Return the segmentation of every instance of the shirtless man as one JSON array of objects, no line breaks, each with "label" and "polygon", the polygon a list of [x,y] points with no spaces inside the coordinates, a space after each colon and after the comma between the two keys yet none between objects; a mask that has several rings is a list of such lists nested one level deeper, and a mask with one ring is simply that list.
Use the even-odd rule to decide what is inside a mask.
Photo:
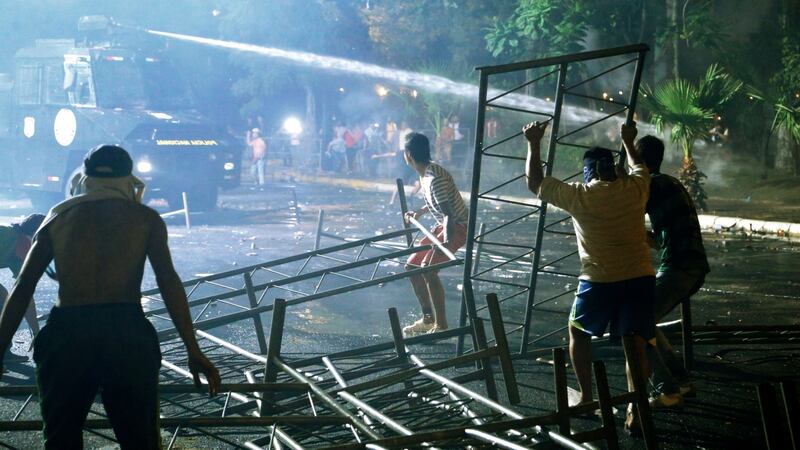
[{"label": "shirtless man", "polygon": [[252,148],[252,160],[251,173],[259,186],[263,186],[265,183],[265,176],[267,149],[266,141],[261,136],[261,130],[258,128],[254,128],[247,133],[247,144]]},{"label": "shirtless man", "polygon": [[200,384],[199,373],[206,375],[210,394],[215,395],[221,382],[218,371],[202,353],[194,336],[185,292],[173,266],[167,242],[167,227],[156,212],[139,203],[143,186],[131,173],[132,161],[126,151],[117,146],[101,146],[91,150],[84,161],[83,170],[73,181],[73,197],[53,207],[39,231],[0,318],[0,350],[7,349],[27,307],[38,281],[50,262],[54,260],[59,282],[59,296],[46,324],[37,336],[33,347],[41,407],[45,448],[82,448],[82,424],[99,389],[107,413],[122,449],[160,449],[159,413],[157,392],[160,362],[160,350],[156,332],[143,313],[141,305],[141,283],[146,257],[150,262],[167,309],[188,352],[188,364],[196,385]]}]

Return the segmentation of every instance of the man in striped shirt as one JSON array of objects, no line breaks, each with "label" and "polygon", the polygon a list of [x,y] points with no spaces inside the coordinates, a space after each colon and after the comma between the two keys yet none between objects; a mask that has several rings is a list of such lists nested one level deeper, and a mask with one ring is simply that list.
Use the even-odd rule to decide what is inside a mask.
[{"label": "man in striped shirt", "polygon": [[[429,139],[423,134],[412,132],[405,137],[404,154],[406,164],[418,173],[425,202],[425,206],[416,211],[406,213],[405,221],[429,212],[433,215],[437,223],[432,232],[449,252],[454,252],[464,245],[466,241],[467,208],[449,172],[431,160]],[[422,318],[403,329],[405,335],[439,332],[448,329],[445,307],[445,292],[436,270],[410,277],[413,288],[422,309]],[[406,265],[407,270],[439,264],[449,260],[448,256],[435,245],[432,249],[418,252],[410,256]],[[421,241],[421,245],[432,244],[427,237]]]}]

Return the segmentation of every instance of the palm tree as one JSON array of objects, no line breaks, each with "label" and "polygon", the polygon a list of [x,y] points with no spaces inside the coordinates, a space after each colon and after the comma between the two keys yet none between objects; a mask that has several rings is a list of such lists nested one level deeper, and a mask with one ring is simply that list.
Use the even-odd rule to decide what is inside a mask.
[{"label": "palm tree", "polygon": [[749,91],[748,95],[769,105],[773,111],[773,116],[765,144],[765,154],[769,144],[770,140],[779,130],[783,130],[793,142],[794,146],[793,171],[794,175],[800,175],[800,155],[798,155],[800,143],[800,101],[797,100],[800,95],[781,95],[774,92],[768,92],[764,93],[749,85]]},{"label": "palm tree", "polygon": [[706,209],[706,194],[702,186],[702,178],[707,177],[696,166],[693,156],[693,147],[696,140],[708,137],[710,130],[713,126],[715,117],[723,105],[731,99],[742,88],[742,83],[733,79],[717,65],[712,64],[697,84],[678,78],[666,81],[653,90],[647,86],[643,87],[643,102],[652,115],[651,119],[659,133],[667,126],[671,127],[670,139],[679,144],[683,152],[683,162],[679,178],[691,195],[697,207],[702,210]]}]

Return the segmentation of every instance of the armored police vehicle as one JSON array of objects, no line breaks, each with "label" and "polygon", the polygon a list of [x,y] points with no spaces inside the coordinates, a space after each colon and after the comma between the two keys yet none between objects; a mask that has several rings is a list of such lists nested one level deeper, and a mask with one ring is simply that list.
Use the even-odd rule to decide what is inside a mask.
[{"label": "armored police vehicle", "polygon": [[134,161],[134,174],[146,182],[149,197],[166,199],[171,207],[182,207],[181,193],[186,192],[191,210],[211,210],[216,206],[219,189],[238,186],[240,181],[241,146],[227,132],[212,124],[193,108],[188,91],[158,51],[150,54],[118,45],[102,30],[111,26],[107,18],[93,16],[80,19],[79,28],[87,32],[100,29],[99,38],[85,38],[81,44],[71,40],[38,40],[33,47],[20,49],[14,56],[14,77],[0,74],[0,156],[4,169],[0,173],[0,185],[25,192],[37,209],[45,209],[65,197],[71,176],[80,168],[85,153],[94,146],[105,143],[121,145],[129,151]]}]

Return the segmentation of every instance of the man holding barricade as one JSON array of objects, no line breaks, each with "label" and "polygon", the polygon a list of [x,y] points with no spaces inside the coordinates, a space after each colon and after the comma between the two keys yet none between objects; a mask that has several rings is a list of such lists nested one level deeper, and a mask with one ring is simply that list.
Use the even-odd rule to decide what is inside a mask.
[{"label": "man holding barricade", "polygon": [[[553,177],[544,177],[540,152],[540,143],[548,123],[533,122],[524,127],[523,132],[528,143],[526,174],[528,188],[542,200],[563,209],[572,216],[578,244],[581,266],[578,288],[569,319],[570,354],[580,389],[580,404],[593,401],[591,378],[591,336],[602,336],[610,322],[610,334],[623,337],[628,361],[635,355],[640,367],[628,367],[629,390],[633,390],[632,370],[638,370],[642,380],[646,380],[649,373],[645,350],[647,343],[654,337],[653,302],[655,279],[646,238],[644,213],[649,193],[650,176],[635,148],[634,141],[637,131],[634,123],[622,126],[621,133],[631,174],[616,173],[612,150],[594,147],[584,153],[584,183],[565,183]],[[626,428],[636,427],[633,412],[629,407]]]},{"label": "man holding barricade", "polygon": [[[664,151],[664,144],[659,138],[647,135],[638,140],[636,146],[638,151],[651,174],[650,194],[646,209],[653,231],[651,243],[659,251],[660,261],[656,276],[654,316],[657,323],[677,306],[697,292],[703,284],[709,269],[696,209],[691,197],[678,179],[660,172]],[[662,331],[656,328],[655,333],[657,345],[653,350],[653,385],[656,389],[649,405],[655,408],[674,408],[682,406],[684,397],[694,394],[694,387],[689,381],[688,373],[675,356],[670,343]]]}]

